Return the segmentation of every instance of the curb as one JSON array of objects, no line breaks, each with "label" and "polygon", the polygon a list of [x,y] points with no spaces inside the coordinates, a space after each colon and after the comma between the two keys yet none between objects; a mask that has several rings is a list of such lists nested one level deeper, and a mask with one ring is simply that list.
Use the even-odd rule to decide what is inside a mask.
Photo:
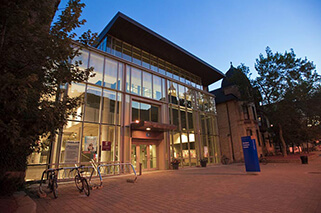
[{"label": "curb", "polygon": [[36,213],[36,207],[37,207],[35,202],[23,191],[18,191],[13,194],[13,196],[15,199],[17,203],[18,207],[15,212],[16,213]]}]

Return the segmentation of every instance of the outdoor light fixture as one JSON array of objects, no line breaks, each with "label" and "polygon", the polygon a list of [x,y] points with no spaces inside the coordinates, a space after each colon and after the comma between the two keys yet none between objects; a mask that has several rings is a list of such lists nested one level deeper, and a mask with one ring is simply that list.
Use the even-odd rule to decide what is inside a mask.
[{"label": "outdoor light fixture", "polygon": [[152,129],[148,127],[147,126],[146,130],[149,131]]}]

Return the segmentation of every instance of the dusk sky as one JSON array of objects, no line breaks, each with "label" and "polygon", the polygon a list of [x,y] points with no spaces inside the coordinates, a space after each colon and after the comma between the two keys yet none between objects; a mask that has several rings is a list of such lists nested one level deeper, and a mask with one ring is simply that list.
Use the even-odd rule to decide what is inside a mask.
[{"label": "dusk sky", "polygon": [[[81,18],[88,20],[86,24],[75,32],[80,33],[89,29],[99,34],[114,16],[119,11],[171,41],[225,73],[229,69],[231,61],[235,67],[242,63],[249,67],[252,73],[252,78],[256,76],[254,64],[260,53],[265,53],[265,49],[268,45],[273,52],[277,51],[283,53],[293,48],[297,56],[302,58],[306,57],[316,65],[319,74],[321,74],[321,0],[315,0],[241,0],[165,0],[161,1],[151,0],[89,0],[83,1],[86,5]],[[220,81],[210,86],[210,90],[220,88]],[[62,0],[59,6],[60,9],[64,8],[67,1]]]}]

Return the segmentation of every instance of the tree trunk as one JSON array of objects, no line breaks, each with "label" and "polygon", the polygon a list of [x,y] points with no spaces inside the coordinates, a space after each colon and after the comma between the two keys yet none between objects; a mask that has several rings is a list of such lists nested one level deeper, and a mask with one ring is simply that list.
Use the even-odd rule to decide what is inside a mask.
[{"label": "tree trunk", "polygon": [[278,124],[279,128],[279,132],[280,138],[282,145],[282,153],[285,158],[287,155],[286,145],[285,141],[283,137],[283,132],[281,124]]}]

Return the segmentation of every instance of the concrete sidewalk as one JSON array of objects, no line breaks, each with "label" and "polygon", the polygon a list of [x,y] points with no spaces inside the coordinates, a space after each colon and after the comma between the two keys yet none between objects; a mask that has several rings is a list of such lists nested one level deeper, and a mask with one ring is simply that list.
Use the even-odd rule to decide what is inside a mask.
[{"label": "concrete sidewalk", "polygon": [[105,179],[103,188],[91,191],[90,198],[78,192],[74,184],[59,184],[59,197],[54,200],[52,194],[45,198],[31,197],[37,205],[37,212],[283,212],[300,212],[317,213],[321,212],[321,158],[317,152],[318,157],[307,165],[297,164],[270,164],[260,166],[262,171],[259,175],[250,175],[245,173],[243,164],[238,164],[213,166],[205,168],[195,168],[181,169],[177,171],[166,171],[146,173],[139,177],[137,183],[128,183],[125,178],[119,178]]}]

